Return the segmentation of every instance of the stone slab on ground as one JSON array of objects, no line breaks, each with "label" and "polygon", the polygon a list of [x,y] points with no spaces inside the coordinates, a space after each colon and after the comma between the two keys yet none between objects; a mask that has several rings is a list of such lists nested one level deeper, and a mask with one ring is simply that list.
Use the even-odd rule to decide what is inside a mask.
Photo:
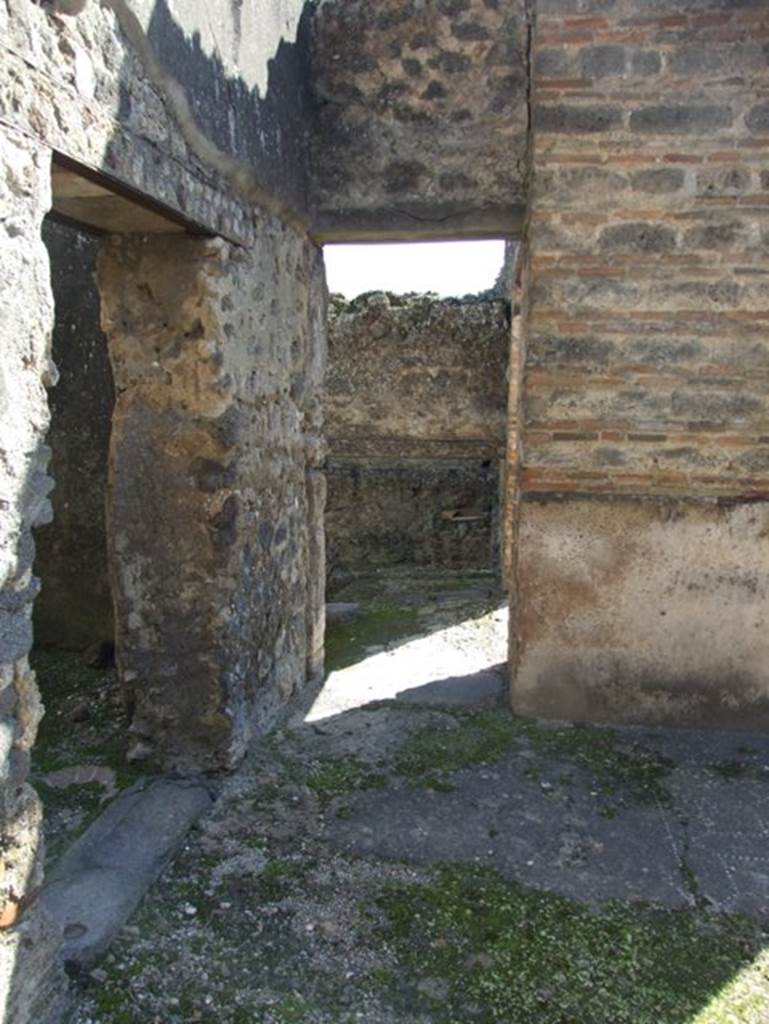
[{"label": "stone slab on ground", "polygon": [[137,784],[117,798],[60,859],[51,873],[41,897],[47,911],[61,926],[64,937],[63,956],[66,963],[80,965],[91,963],[102,954],[136,908],[147,890],[159,876],[177,850],[188,830],[198,817],[211,806],[212,799],[207,786],[192,780],[161,779],[148,784]]},{"label": "stone slab on ground", "polygon": [[738,782],[703,773],[696,776],[679,774],[675,789],[676,803],[683,809],[686,816],[688,840],[686,858],[701,895],[714,910],[769,915],[769,780],[742,778]]},{"label": "stone slab on ground", "polygon": [[517,755],[490,768],[472,768],[453,774],[451,793],[408,786],[357,794],[344,818],[328,817],[325,837],[345,852],[425,864],[468,862],[495,868],[507,879],[597,903],[612,899],[648,900],[667,905],[684,905],[691,901],[679,868],[683,839],[674,822],[656,805],[630,806],[614,819],[603,815],[600,798],[592,796],[587,780],[574,780],[565,787],[526,777],[527,760]]},{"label": "stone slab on ground", "polygon": [[[526,751],[514,751],[492,765],[472,767],[453,773],[449,793],[407,784],[355,793],[347,798],[344,817],[326,817],[323,837],[345,853],[425,865],[452,862],[477,863],[496,868],[506,879],[598,904],[613,899],[647,901],[670,906],[686,906],[702,900],[719,912],[769,915],[769,770],[769,737],[660,731],[643,738],[674,761],[669,783],[671,804],[630,802],[615,813],[584,772],[568,761],[549,755],[545,773],[530,774],[531,761]],[[614,730],[629,743],[638,742],[637,730]]]}]

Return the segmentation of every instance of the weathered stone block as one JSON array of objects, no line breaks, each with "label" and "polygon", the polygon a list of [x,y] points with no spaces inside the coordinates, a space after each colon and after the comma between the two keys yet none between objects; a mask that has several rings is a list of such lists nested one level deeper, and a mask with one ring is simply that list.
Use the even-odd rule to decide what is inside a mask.
[{"label": "weathered stone block", "polygon": [[743,249],[747,247],[749,227],[738,219],[700,225],[684,233],[683,244],[690,249],[701,249],[719,251],[733,247],[736,243],[741,245]]},{"label": "weathered stone block", "polygon": [[660,54],[656,51],[650,50],[635,49],[631,48],[630,53],[630,64],[632,73],[637,75],[648,76],[656,74],[660,72],[662,65]]},{"label": "weathered stone block", "polygon": [[607,76],[624,74],[626,67],[626,52],[624,46],[613,44],[584,48],[581,53],[581,66],[582,74],[587,78],[602,78]]},{"label": "weathered stone block", "polygon": [[751,173],[748,168],[736,166],[730,166],[725,169],[718,169],[708,168],[697,173],[697,188],[707,195],[737,195],[749,191],[751,186]]},{"label": "weathered stone block", "polygon": [[769,103],[764,103],[753,106],[746,115],[746,124],[751,133],[759,135],[764,135],[769,134]]},{"label": "weathered stone block", "polygon": [[719,48],[705,43],[693,43],[677,47],[669,57],[668,68],[675,75],[705,75],[719,70],[723,67],[724,57]]},{"label": "weathered stone block", "polygon": [[572,65],[572,59],[570,54],[562,49],[543,47],[536,52],[534,60],[534,73],[537,78],[564,77],[570,72]]},{"label": "weathered stone block", "polygon": [[628,222],[605,228],[600,235],[600,244],[602,249],[628,253],[659,254],[672,252],[676,247],[677,241],[676,232],[670,227],[650,222]]},{"label": "weathered stone block", "polygon": [[685,173],[680,168],[665,167],[642,170],[632,176],[631,181],[632,187],[640,191],[650,194],[667,194],[675,192],[683,187],[685,180]]}]

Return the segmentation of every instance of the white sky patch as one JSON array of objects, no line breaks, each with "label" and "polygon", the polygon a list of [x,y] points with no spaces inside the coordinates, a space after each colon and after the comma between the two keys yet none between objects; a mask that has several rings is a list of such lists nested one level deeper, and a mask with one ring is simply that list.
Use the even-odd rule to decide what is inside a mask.
[{"label": "white sky patch", "polygon": [[504,240],[355,244],[329,244],[323,247],[329,292],[343,294],[348,300],[364,292],[380,290],[401,294],[412,292],[434,292],[443,297],[477,293],[493,286],[504,261]]}]

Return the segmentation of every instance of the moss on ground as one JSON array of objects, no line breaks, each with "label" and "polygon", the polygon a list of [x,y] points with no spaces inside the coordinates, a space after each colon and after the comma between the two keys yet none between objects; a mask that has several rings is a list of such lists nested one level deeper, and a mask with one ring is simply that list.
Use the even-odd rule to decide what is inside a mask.
[{"label": "moss on ground", "polygon": [[731,781],[748,778],[765,781],[769,781],[769,774],[756,764],[735,759],[710,763],[705,767],[708,771],[726,780]]},{"label": "moss on ground", "polygon": [[280,1024],[302,1024],[302,1022],[307,1020],[308,1010],[307,1002],[299,995],[292,994],[284,997],[276,1008],[275,1012]]},{"label": "moss on ground", "polygon": [[45,710],[32,753],[33,780],[44,806],[46,822],[46,853],[49,861],[55,859],[98,815],[103,808],[104,788],[94,783],[75,784],[62,788],[47,785],[43,778],[47,773],[80,765],[99,765],[113,770],[116,790],[130,786],[145,774],[126,762],[128,739],[127,718],[114,669],[94,669],[84,664],[80,653],[37,650],[31,660]]},{"label": "moss on ground", "polygon": [[605,797],[621,803],[629,799],[670,804],[670,795],[664,783],[674,763],[655,752],[636,745],[630,750],[622,747],[616,734],[610,729],[581,725],[555,728],[512,715],[505,710],[456,713],[457,728],[438,730],[432,727],[420,730],[407,739],[395,759],[396,771],[418,784],[440,789],[450,784],[449,773],[478,764],[492,764],[510,752],[526,748],[534,755],[528,774],[536,775],[545,757],[556,755],[569,758],[576,766],[589,772]]},{"label": "moss on ground", "polygon": [[385,775],[372,771],[369,765],[353,757],[325,759],[307,775],[306,783],[314,791],[323,807],[327,806],[334,798],[355,791],[364,789],[383,788],[387,785],[387,779]]},{"label": "moss on ground", "polygon": [[353,622],[332,624],[327,627],[325,641],[325,656],[327,672],[343,669],[363,659],[366,655],[367,648],[386,645],[413,634],[418,630],[417,608],[383,600],[372,600],[362,607],[359,615]]},{"label": "moss on ground", "polygon": [[438,870],[432,883],[386,884],[378,901],[387,918],[382,937],[398,955],[397,985],[428,979],[441,998],[430,998],[430,986],[415,984],[414,999],[436,1024],[474,1021],[484,1024],[764,1024],[769,997],[769,935],[756,923],[742,917],[710,917],[694,910],[665,910],[644,905],[613,903],[597,912],[574,900],[504,882],[495,872],[469,866],[449,866]]},{"label": "moss on ground", "polygon": [[[59,651],[35,651],[31,660],[45,710],[39,730],[34,756],[34,767],[39,771],[50,771],[84,762],[104,764],[119,772],[126,770],[125,755],[127,748],[127,717],[118,687],[114,668],[96,669],[86,666],[79,653]],[[74,722],[73,716],[78,708],[83,715],[82,720]]]},{"label": "moss on ground", "polygon": [[276,901],[283,898],[306,881],[309,869],[304,861],[296,859],[276,858],[268,863],[263,871],[256,880],[256,885],[266,901]]}]

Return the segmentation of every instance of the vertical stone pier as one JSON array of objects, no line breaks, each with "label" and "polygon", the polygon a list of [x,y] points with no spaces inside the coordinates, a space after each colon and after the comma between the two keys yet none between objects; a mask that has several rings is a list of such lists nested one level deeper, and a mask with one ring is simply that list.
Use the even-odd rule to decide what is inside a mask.
[{"label": "vertical stone pier", "polygon": [[311,484],[318,431],[315,391],[322,381],[322,335],[308,315],[308,303],[324,299],[321,253],[311,244],[278,224],[264,221],[253,249],[188,236],[116,237],[105,246],[98,265],[104,330],[109,340],[117,395],[110,452],[108,523],[119,671],[132,712],[132,758],[181,771],[232,767],[243,754],[251,737],[273,725],[283,705],[305,685],[310,650],[317,663],[317,628],[322,615],[322,552],[316,537],[322,511],[322,494]]}]

